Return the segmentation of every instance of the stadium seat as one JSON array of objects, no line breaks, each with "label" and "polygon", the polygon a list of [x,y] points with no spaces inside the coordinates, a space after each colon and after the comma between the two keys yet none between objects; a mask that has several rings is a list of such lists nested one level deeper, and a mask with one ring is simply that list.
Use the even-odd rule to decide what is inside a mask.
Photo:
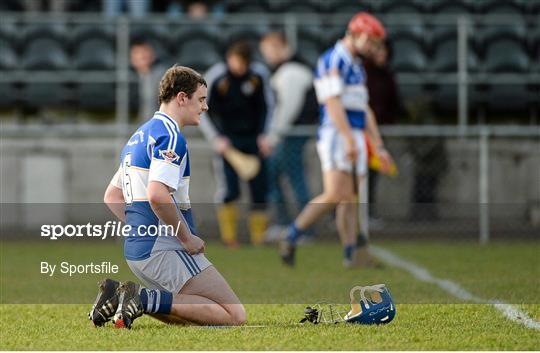
[{"label": "stadium seat", "polygon": [[253,51],[254,56],[254,60],[261,61],[263,60],[258,50],[260,39],[263,35],[269,31],[271,27],[268,24],[263,23],[253,26],[231,26],[224,31],[223,41],[224,43],[223,52],[225,52],[228,46],[233,43],[240,40],[246,41],[250,44]]},{"label": "stadium seat", "polygon": [[[213,42],[202,38],[196,38],[182,43],[177,53],[176,58],[179,64],[192,67],[202,72],[214,64],[223,60],[218,49]],[[204,56],[200,54],[204,52]]]},{"label": "stadium seat", "polygon": [[399,94],[405,105],[406,106],[411,103],[426,99],[427,95],[422,84],[412,84],[402,83],[398,81],[398,88]]},{"label": "stadium seat", "polygon": [[484,56],[484,69],[488,72],[527,72],[530,68],[530,61],[525,49],[521,43],[508,38],[503,38],[490,44],[485,51]]},{"label": "stadium seat", "polygon": [[394,54],[392,58],[391,66],[398,72],[421,72],[425,70],[427,63],[425,54],[420,44],[414,40],[405,38],[407,39],[394,40],[392,44]]},{"label": "stadium seat", "polygon": [[111,43],[105,40],[97,38],[91,38],[80,43],[75,52],[74,57],[74,65],[76,69],[85,70],[112,70],[115,66],[115,52]]},{"label": "stadium seat", "polygon": [[307,64],[311,67],[315,69],[318,58],[322,51],[317,40],[305,36],[300,38],[297,43],[297,47],[296,54]]},{"label": "stadium seat", "polygon": [[4,38],[0,37],[0,70],[10,70],[15,69],[18,65],[17,53],[10,43]]},{"label": "stadium seat", "polygon": [[64,23],[60,22],[58,23],[25,23],[21,28],[21,40],[25,43],[40,38],[50,38],[56,40],[61,43],[68,43],[68,34],[70,33],[67,27]]},{"label": "stadium seat", "polygon": [[138,78],[137,80],[131,81],[129,83],[129,101],[130,113],[132,113],[137,114],[139,109],[139,85]]},{"label": "stadium seat", "polygon": [[0,38],[3,38],[10,42],[12,45],[16,47],[18,43],[19,36],[19,32],[18,28],[14,22],[10,22],[6,21],[2,20],[4,21],[0,21]]},{"label": "stadium seat", "polygon": [[271,28],[268,23],[263,22],[257,25],[232,25],[224,29],[225,37],[225,41],[229,44],[239,40],[246,40],[252,42],[258,42],[263,35],[268,32]]},{"label": "stadium seat", "polygon": [[378,12],[385,14],[400,14],[417,15],[423,13],[425,9],[424,5],[426,2],[411,0],[403,0],[399,1],[391,0],[380,0],[378,8]]},{"label": "stadium seat", "polygon": [[320,1],[320,11],[323,13],[344,13],[351,14],[351,16],[357,12],[363,11],[372,12],[374,10],[371,3],[365,0],[328,0],[326,1]]},{"label": "stadium seat", "polygon": [[137,23],[130,26],[130,41],[136,38],[145,40],[151,45],[160,59],[167,61],[170,57],[172,52],[174,52],[177,45],[170,33],[168,26],[164,25],[150,25],[142,23]]},{"label": "stadium seat", "polygon": [[71,101],[72,97],[72,90],[68,88],[66,84],[55,82],[34,82],[24,84],[22,91],[22,97],[24,101],[24,105],[31,108],[46,107],[57,107],[65,105]]},{"label": "stadium seat", "polygon": [[200,25],[188,26],[178,26],[172,34],[172,41],[171,45],[172,53],[176,53],[179,47],[185,42],[195,38],[212,42],[221,49],[223,49],[225,45],[224,43],[226,39],[222,39],[222,37],[226,37],[226,31],[220,26],[206,26],[199,24]]},{"label": "stadium seat", "polygon": [[38,38],[29,42],[23,52],[21,63],[22,68],[29,70],[61,70],[69,68],[69,60],[61,42],[51,38]]},{"label": "stadium seat", "polygon": [[306,36],[310,38],[315,38],[320,41],[320,39],[326,34],[326,29],[322,21],[319,17],[315,17],[312,19],[310,19],[309,23],[298,27],[298,36],[301,38]]},{"label": "stadium seat", "polygon": [[521,18],[523,13],[523,9],[521,5],[515,1],[501,0],[487,0],[482,1],[478,1],[476,7],[478,13],[491,15],[496,14]]},{"label": "stadium seat", "polygon": [[392,25],[386,26],[387,32],[389,37],[396,39],[407,38],[411,38],[415,40],[422,40],[422,38],[426,36],[426,30],[424,26],[423,26],[421,22],[417,22],[413,24],[401,25]]},{"label": "stadium seat", "polygon": [[78,41],[83,41],[90,38],[102,38],[111,41],[113,44],[116,40],[116,26],[113,24],[105,24],[97,26],[94,24],[77,24],[71,29],[70,34],[72,42],[75,42],[76,46]]},{"label": "stadium seat", "polygon": [[262,0],[253,0],[248,2],[244,1],[234,0],[229,0],[226,5],[227,9],[227,12],[236,13],[266,13],[270,11],[271,7],[269,2]]},{"label": "stadium seat", "polygon": [[489,86],[486,92],[486,96],[487,112],[492,114],[515,113],[528,114],[533,102],[532,92],[528,88],[526,84],[494,84]]},{"label": "stadium seat", "polygon": [[508,38],[515,41],[519,41],[522,45],[526,45],[526,39],[527,29],[524,23],[519,22],[514,25],[501,25],[497,26],[493,25],[478,27],[475,31],[484,50],[494,41],[497,41],[504,38]]},{"label": "stadium seat", "polygon": [[345,35],[346,27],[342,26],[325,26],[326,31],[325,32],[320,43],[323,50],[325,50],[330,47],[334,46],[337,40],[342,38]]},{"label": "stadium seat", "polygon": [[20,99],[20,90],[17,85],[6,82],[0,82],[0,108],[13,108],[17,104]]},{"label": "stadium seat", "polygon": [[455,15],[460,14],[468,14],[474,12],[474,8],[472,4],[468,2],[464,1],[448,0],[432,0],[429,9],[432,13],[437,14],[448,14],[446,15],[453,14]]},{"label": "stadium seat", "polygon": [[114,109],[115,103],[115,85],[112,83],[79,83],[75,90],[75,96],[76,105],[80,108],[94,110],[107,110]]},{"label": "stadium seat", "polygon": [[540,0],[519,0],[525,10],[526,13],[530,15],[539,15],[540,13]]},{"label": "stadium seat", "polygon": [[288,2],[277,2],[272,8],[272,12],[283,13],[300,13],[298,14],[307,13],[316,13],[320,10],[320,6],[315,6],[309,2]]},{"label": "stadium seat", "polygon": [[428,44],[426,41],[426,30],[422,23],[416,23],[418,24],[401,25],[397,25],[387,26],[388,36],[389,40],[393,42],[399,40],[408,39],[413,41],[417,43],[424,49],[422,50],[427,50]]},{"label": "stadium seat", "polygon": [[[457,57],[458,53],[457,43],[457,39],[451,37],[445,40],[435,42],[435,47],[433,51],[433,55],[431,61],[431,69],[435,72],[456,72],[458,69]],[[468,53],[467,70],[473,72],[478,70],[478,60],[474,51],[470,45],[467,52]]]},{"label": "stadium seat", "polygon": [[531,47],[530,54],[531,59],[532,57],[533,65],[532,69],[538,73],[540,73],[540,27],[538,27],[535,32],[531,31],[531,35],[530,46]]},{"label": "stadium seat", "polygon": [[453,83],[445,84],[438,85],[431,91],[434,109],[436,113],[441,114],[448,114],[450,113],[455,114],[458,109],[458,97],[457,84]]}]

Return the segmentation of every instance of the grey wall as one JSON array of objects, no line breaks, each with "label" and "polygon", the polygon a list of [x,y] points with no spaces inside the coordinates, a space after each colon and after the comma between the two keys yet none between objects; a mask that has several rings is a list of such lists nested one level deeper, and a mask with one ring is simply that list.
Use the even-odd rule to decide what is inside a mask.
[{"label": "grey wall", "polygon": [[[1,203],[101,203],[104,189],[117,168],[117,154],[123,142],[113,138],[65,138],[41,137],[37,138],[3,138],[1,145],[0,179],[1,181]],[[540,202],[540,141],[532,139],[495,138],[490,141],[489,177],[490,181],[490,199],[495,205],[492,209],[518,221],[524,219],[529,207],[533,204]],[[445,146],[447,153],[448,167],[441,178],[438,198],[445,206],[440,209],[442,217],[476,217],[474,205],[478,202],[478,141],[473,139],[464,140],[446,139]],[[403,218],[407,216],[413,182],[414,159],[404,138],[387,139],[387,143],[399,166],[400,174],[397,179],[381,178],[376,196],[387,217]],[[193,204],[213,203],[216,186],[212,165],[213,153],[205,140],[195,137],[188,140],[192,172],[190,196]],[[319,161],[315,151],[315,144],[312,140],[306,148],[306,160],[308,180],[314,194],[321,191],[321,177]],[[213,212],[203,212],[197,215],[197,220],[213,222],[215,218]],[[77,215],[79,219],[84,220],[85,215]],[[465,203],[474,207],[461,207]]]}]

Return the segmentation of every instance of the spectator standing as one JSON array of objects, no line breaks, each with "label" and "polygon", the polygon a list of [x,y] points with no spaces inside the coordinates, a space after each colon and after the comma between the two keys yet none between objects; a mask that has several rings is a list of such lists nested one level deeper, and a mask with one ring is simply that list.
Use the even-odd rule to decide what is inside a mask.
[{"label": "spectator standing", "polygon": [[68,2],[65,0],[23,0],[22,5],[23,3],[24,10],[28,12],[42,12],[42,11],[46,12],[57,13],[56,14],[65,12],[68,6]]},{"label": "spectator standing", "polygon": [[212,143],[219,156],[216,160],[216,176],[218,184],[218,218],[221,236],[224,243],[230,246],[237,246],[237,227],[239,212],[236,202],[240,196],[239,177],[231,166],[222,156],[226,149],[232,146],[245,153],[257,156],[260,160],[261,164],[260,172],[249,182],[251,201],[248,225],[252,244],[260,244],[263,240],[267,226],[266,203],[267,181],[265,162],[260,152],[258,142],[264,131],[271,93],[267,91],[264,75],[252,62],[252,53],[248,42],[236,42],[229,47],[226,54],[226,64],[219,63],[210,68],[206,75],[209,87],[208,94],[209,118],[203,117],[201,127],[204,134]]},{"label": "spectator standing", "polygon": [[140,18],[145,16],[149,12],[150,6],[150,0],[102,0],[102,9],[105,15],[109,17],[115,17],[121,14],[126,11],[130,16]]},{"label": "spectator standing", "polygon": [[[402,104],[395,78],[395,74],[389,66],[392,52],[389,43],[386,41],[374,49],[372,57],[363,61],[367,78],[367,86],[369,97],[369,104],[375,114],[378,124],[383,125],[394,124],[402,110]],[[370,223],[374,226],[376,225],[377,215],[375,206],[376,202],[376,194],[378,178],[378,173],[370,168],[368,175],[369,193],[368,191]]]},{"label": "spectator standing", "polygon": [[152,117],[158,106],[158,99],[157,94],[160,80],[166,69],[166,67],[160,63],[151,44],[142,38],[137,38],[132,43],[130,53],[131,64],[137,73],[138,77],[139,107],[137,115],[140,123]]},{"label": "spectator standing", "polygon": [[[309,125],[318,123],[319,109],[313,85],[313,75],[311,69],[294,56],[291,48],[285,35],[280,32],[270,32],[261,39],[260,50],[266,62],[271,68],[273,73],[270,82],[271,87],[276,97],[276,105],[269,123],[267,131],[261,140],[261,150],[268,159],[269,200],[275,207],[277,219],[277,228],[284,227],[291,222],[280,181],[280,176],[286,176],[292,188],[299,209],[303,209],[310,199],[310,195],[305,178],[303,158],[304,147],[309,137],[305,136],[285,136],[293,125]],[[272,237],[272,233],[280,233],[279,231],[273,232],[269,231],[268,236]]]}]

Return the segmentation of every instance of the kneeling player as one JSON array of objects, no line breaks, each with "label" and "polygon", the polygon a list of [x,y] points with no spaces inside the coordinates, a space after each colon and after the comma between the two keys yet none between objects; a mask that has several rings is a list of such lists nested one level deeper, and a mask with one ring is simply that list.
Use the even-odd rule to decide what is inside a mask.
[{"label": "kneeling player", "polygon": [[[100,326],[112,318],[116,327],[130,327],[135,319],[146,313],[167,323],[192,323],[204,325],[241,325],[246,321],[244,308],[226,281],[204,255],[205,242],[195,235],[188,193],[190,172],[187,144],[180,130],[185,125],[199,125],[200,114],[208,110],[206,102],[207,86],[201,75],[188,67],[174,66],[165,73],[160,83],[159,92],[160,108],[149,121],[142,125],[132,136],[122,151],[120,167],[105,192],[104,201],[117,217],[131,227],[132,234],[124,242],[124,254],[130,268],[146,287],[130,282],[120,283],[109,278],[100,284],[100,290],[90,316],[95,326]],[[173,229],[155,236],[144,233],[149,226]]]}]

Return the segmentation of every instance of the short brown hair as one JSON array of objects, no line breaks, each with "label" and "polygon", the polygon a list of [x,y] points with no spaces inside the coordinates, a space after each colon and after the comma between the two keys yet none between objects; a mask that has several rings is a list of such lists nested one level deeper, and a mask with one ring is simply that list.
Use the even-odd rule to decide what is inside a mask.
[{"label": "short brown hair", "polygon": [[283,32],[277,31],[273,31],[265,34],[261,40],[261,42],[267,41],[268,40],[272,40],[280,42],[284,46],[288,45],[288,40],[286,36]]},{"label": "short brown hair", "polygon": [[234,55],[239,57],[247,63],[251,63],[252,57],[252,49],[250,43],[246,41],[242,40],[232,44],[227,50],[226,55],[228,57]]},{"label": "short brown hair", "polygon": [[174,65],[166,71],[161,80],[159,86],[159,95],[158,100],[159,104],[170,102],[179,92],[185,92],[190,99],[194,92],[198,89],[199,85],[207,86],[205,79],[197,72],[189,67]]}]

